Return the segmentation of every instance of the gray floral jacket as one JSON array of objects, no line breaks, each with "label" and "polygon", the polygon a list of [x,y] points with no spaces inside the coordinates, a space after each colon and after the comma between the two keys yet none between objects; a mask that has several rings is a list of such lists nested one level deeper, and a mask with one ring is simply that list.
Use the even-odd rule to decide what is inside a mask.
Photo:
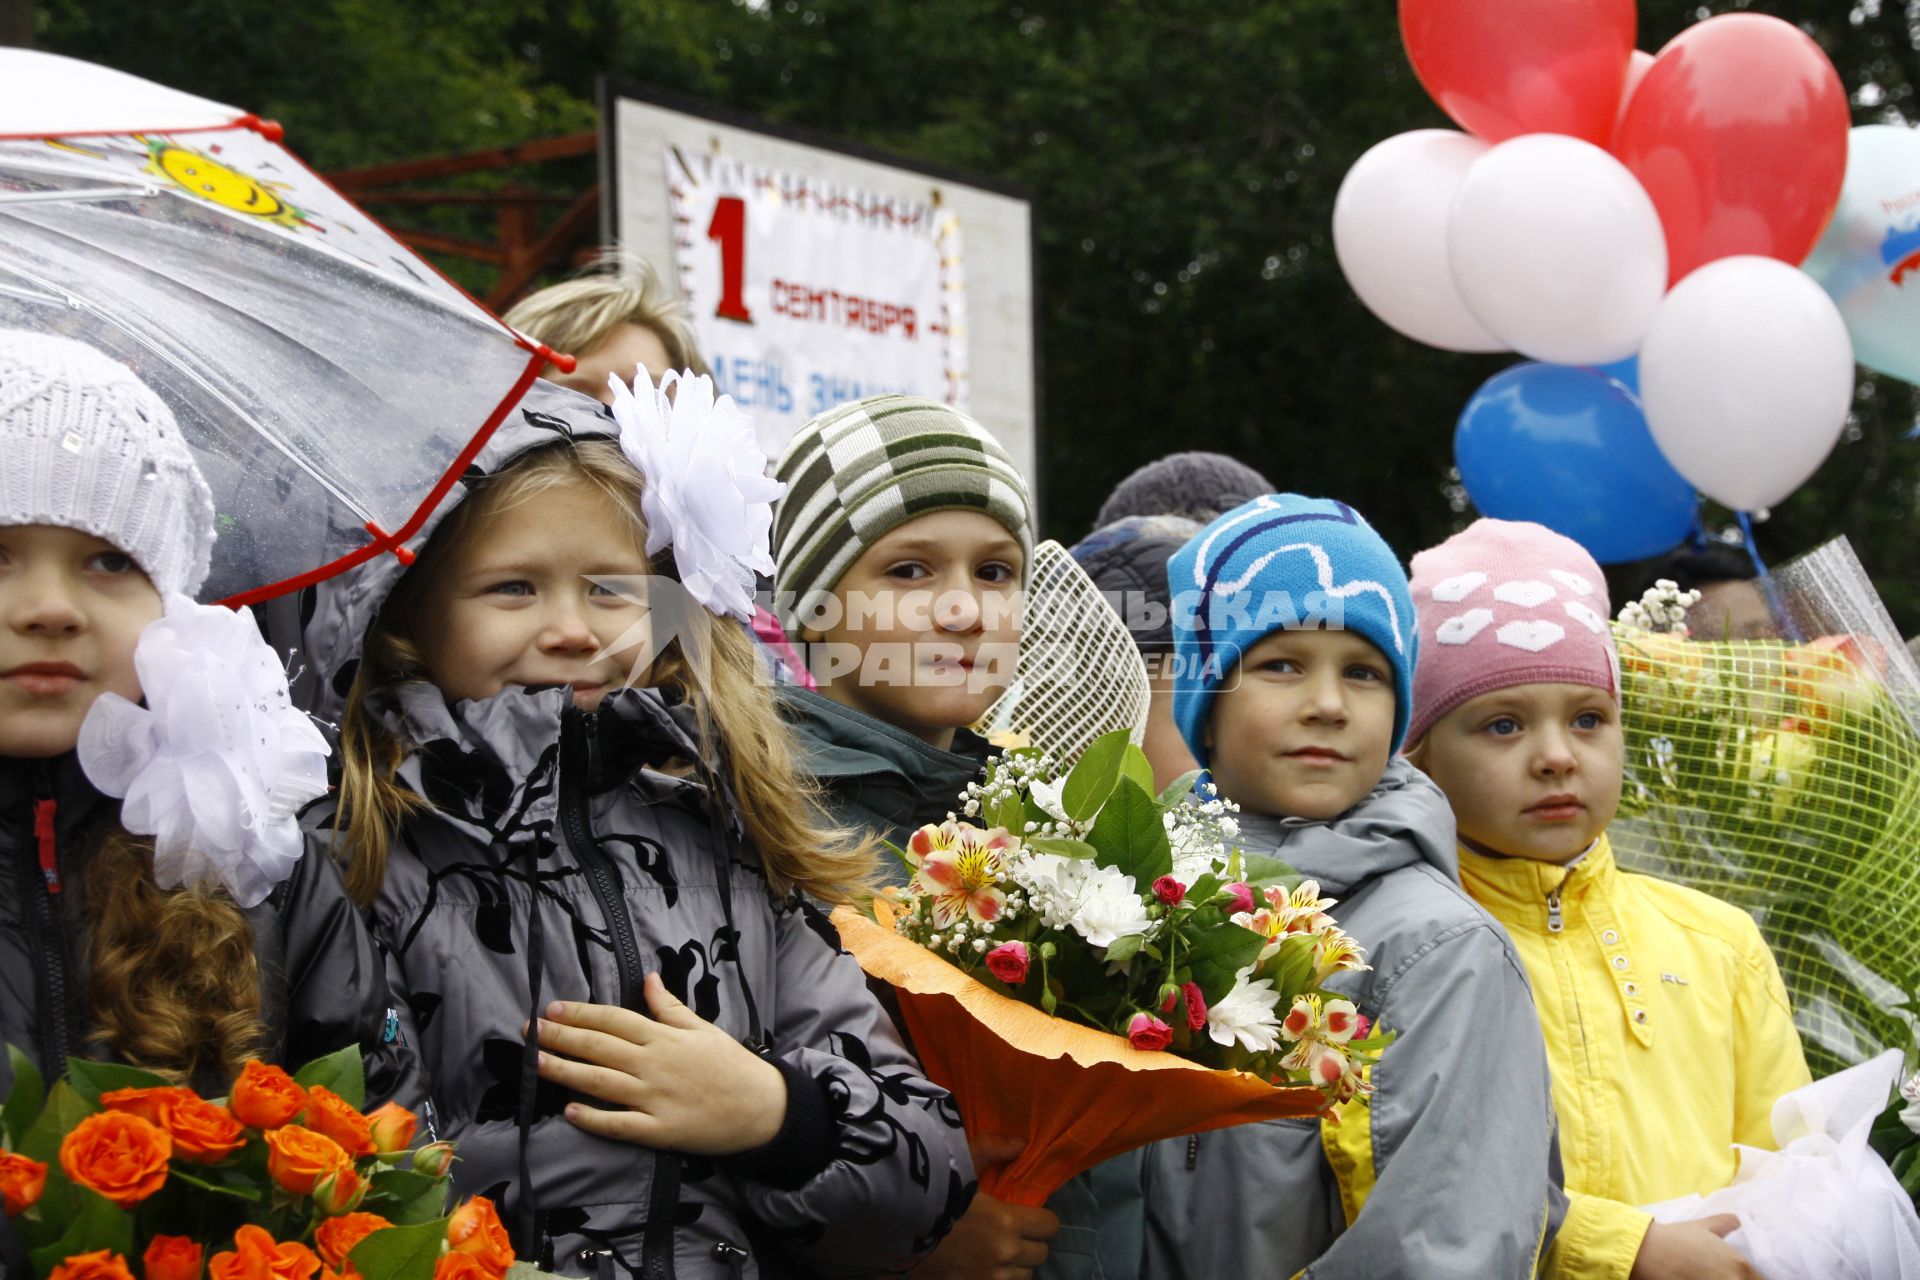
[{"label": "gray floral jacket", "polygon": [[[611,694],[596,712],[576,710],[566,689],[510,689],[489,699],[448,704],[434,687],[411,685],[381,715],[412,747],[400,777],[432,806],[401,829],[370,919],[428,1077],[437,1134],[458,1144],[455,1180],[462,1193],[492,1196],[515,1233],[517,1253],[548,1270],[635,1279],[889,1273],[909,1268],[963,1213],[974,1185],[953,1100],[926,1079],[825,918],[797,895],[774,901],[759,862],[705,766],[690,780],[648,766],[702,758],[689,713],[648,688]],[[521,1027],[552,999],[609,1003],[645,1011],[639,986],[650,970],[696,1013],[767,1055],[788,1080],[787,1123],[769,1147],[721,1160],[641,1147],[588,1135],[564,1119],[565,1091],[537,1079]],[[399,571],[385,561],[322,588],[309,630],[310,654],[336,691],[347,687],[360,638]],[[477,465],[494,468],[529,447],[610,429],[596,402],[543,385],[497,434]],[[330,801],[304,815],[313,842],[332,848],[334,815]]]}]

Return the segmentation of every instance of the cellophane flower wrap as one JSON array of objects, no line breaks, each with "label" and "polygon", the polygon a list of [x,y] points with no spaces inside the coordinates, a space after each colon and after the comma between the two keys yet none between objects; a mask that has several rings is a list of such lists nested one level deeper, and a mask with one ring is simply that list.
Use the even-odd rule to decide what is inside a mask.
[{"label": "cellophane flower wrap", "polygon": [[74,1058],[49,1090],[30,1058],[9,1046],[13,1083],[0,1114],[0,1201],[41,1280],[84,1280],[88,1277],[170,1280],[502,1280],[514,1261],[506,1232],[491,1202],[476,1196],[447,1213],[452,1146],[444,1142],[415,1146],[416,1117],[396,1102],[365,1110],[363,1068],[357,1048],[320,1058],[292,1074],[260,1061],[248,1062],[225,1099],[205,1099],[148,1071]]},{"label": "cellophane flower wrap", "polygon": [[848,947],[871,972],[897,986],[908,1027],[933,1079],[954,1091],[969,1132],[1025,1136],[1029,1148],[1017,1161],[982,1178],[988,1193],[1016,1203],[1039,1203],[1073,1173],[1146,1142],[1259,1118],[1337,1113],[1342,1104],[1365,1105],[1369,1069],[1392,1039],[1324,983],[1341,971],[1365,968],[1363,953],[1329,913],[1336,904],[1277,860],[1238,850],[1233,806],[1182,778],[1156,796],[1146,757],[1121,730],[1096,740],[1069,771],[1031,748],[1009,751],[963,794],[959,813],[916,831],[898,853],[911,873],[908,886],[876,902],[871,923],[844,909],[836,915]]},{"label": "cellophane flower wrap", "polygon": [[1625,757],[1621,809],[1607,833],[1622,867],[1685,884],[1751,911],[1780,966],[1807,1058],[1817,1078],[1869,1059],[1888,1048],[1913,1049],[1915,1015],[1906,1002],[1920,985],[1920,811],[1920,675],[1845,541],[1818,548],[1749,587],[1770,597],[1779,623],[1797,638],[1742,640],[1713,634],[1714,620],[1667,583],[1625,610],[1615,632],[1620,656]]}]

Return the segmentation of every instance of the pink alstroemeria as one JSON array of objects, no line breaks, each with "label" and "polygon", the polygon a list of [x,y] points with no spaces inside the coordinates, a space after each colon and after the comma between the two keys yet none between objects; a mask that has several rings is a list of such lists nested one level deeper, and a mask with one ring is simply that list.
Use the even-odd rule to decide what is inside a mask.
[{"label": "pink alstroemeria", "polygon": [[1282,1023],[1280,1035],[1295,1046],[1282,1061],[1283,1068],[1295,1071],[1309,1071],[1322,1086],[1340,1081],[1349,1069],[1349,1059],[1341,1048],[1354,1038],[1363,1021],[1353,1003],[1340,997],[1323,1001],[1316,995],[1298,996]]},{"label": "pink alstroemeria", "polygon": [[1006,893],[998,887],[1004,868],[1004,855],[1013,845],[1012,838],[1004,828],[984,830],[967,823],[950,821],[921,827],[908,839],[907,852],[915,868],[911,890],[928,898],[933,924],[942,930],[965,918],[985,925],[997,920],[1005,907]]},{"label": "pink alstroemeria", "polygon": [[1334,973],[1342,971],[1358,971],[1367,969],[1361,948],[1351,937],[1329,922],[1324,929],[1316,933],[1313,949],[1314,977],[1315,982],[1323,982]]}]

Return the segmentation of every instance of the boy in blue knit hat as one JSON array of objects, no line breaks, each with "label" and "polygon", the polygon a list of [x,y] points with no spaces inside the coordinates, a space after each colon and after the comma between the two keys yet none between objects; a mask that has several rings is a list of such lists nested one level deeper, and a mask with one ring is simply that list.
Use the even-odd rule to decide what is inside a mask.
[{"label": "boy in blue knit hat", "polygon": [[1143,1274],[1156,1277],[1254,1276],[1484,1278],[1532,1276],[1545,1238],[1563,1214],[1545,1050],[1524,970],[1504,932],[1459,888],[1453,818],[1443,794],[1397,754],[1408,724],[1418,634],[1406,576],[1394,553],[1355,510],[1337,501],[1282,494],[1259,497],[1216,519],[1169,561],[1177,656],[1174,721],[1222,795],[1240,805],[1240,847],[1280,858],[1338,902],[1331,913],[1364,947],[1371,968],[1329,980],[1368,1017],[1399,1035],[1373,1072],[1374,1097],[1349,1103],[1327,1122],[1273,1120],[1155,1146],[1146,1157]]}]

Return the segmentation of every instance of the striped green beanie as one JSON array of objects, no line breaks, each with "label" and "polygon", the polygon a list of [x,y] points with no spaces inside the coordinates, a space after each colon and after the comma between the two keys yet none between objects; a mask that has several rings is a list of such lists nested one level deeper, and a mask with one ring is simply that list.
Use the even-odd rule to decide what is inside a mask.
[{"label": "striped green beanie", "polygon": [[889,393],[842,405],[813,418],[793,437],[777,465],[776,477],[786,484],[786,494],[774,507],[777,613],[791,634],[797,631],[802,606],[813,593],[831,591],[869,545],[903,523],[931,512],[954,509],[978,510],[1002,523],[1020,542],[1024,560],[1031,560],[1032,540],[1031,500],[1025,483],[1009,454],[985,429],[952,407],[930,399]]}]

